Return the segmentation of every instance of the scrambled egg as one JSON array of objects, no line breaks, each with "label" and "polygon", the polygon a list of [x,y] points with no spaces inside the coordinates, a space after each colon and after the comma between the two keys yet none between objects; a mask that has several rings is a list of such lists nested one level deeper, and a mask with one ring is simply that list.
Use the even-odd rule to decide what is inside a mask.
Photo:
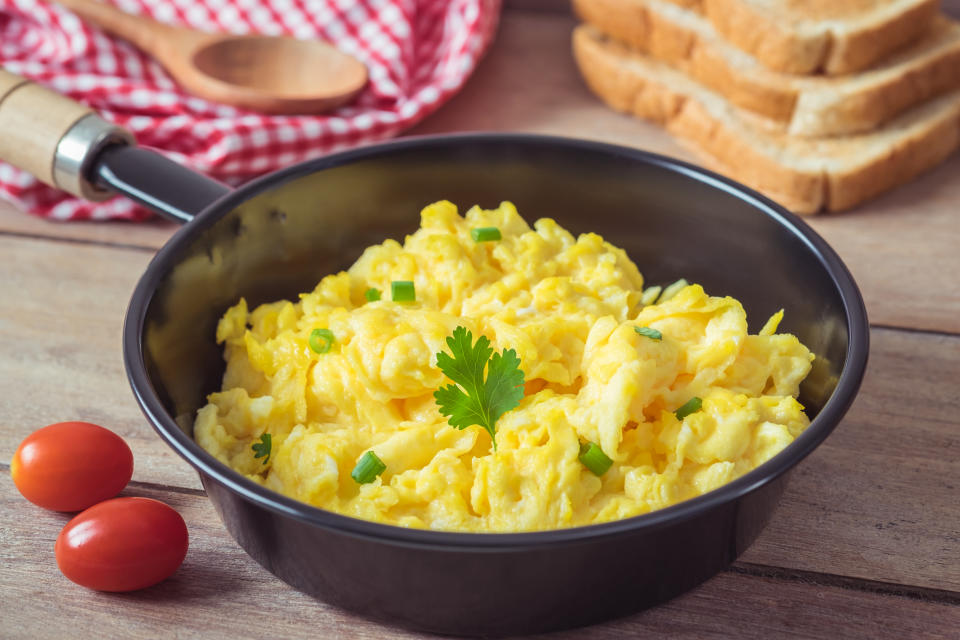
[{"label": "scrambled egg", "polygon": [[[625,252],[592,233],[574,237],[551,219],[540,219],[531,230],[509,202],[492,211],[474,207],[462,218],[453,204],[441,201],[422,210],[422,227],[402,244],[392,240],[369,248],[348,271],[326,277],[297,303],[282,300],[249,310],[244,299],[226,312],[217,329],[217,341],[225,345],[226,370],[222,387],[197,414],[194,434],[199,444],[222,462],[264,486],[312,505],[355,517],[406,527],[488,532],[538,530],[590,524],[642,514],[708,492],[760,465],[793,441],[809,424],[796,395],[814,357],[793,335],[775,333],[783,311],[774,315],[757,335],[748,335],[745,311],[736,299],[708,296],[699,285],[686,286],[670,299],[645,307],[639,303],[645,281]],[[436,354],[446,348],[445,339],[461,324],[477,336],[487,336],[496,350],[516,349],[526,379],[524,399],[496,423],[496,450],[483,427],[452,428],[439,412],[433,393],[448,381],[437,365]],[[350,478],[356,462],[372,449],[387,469],[367,485]],[[581,443],[595,442],[614,463],[601,477],[579,460]],[[391,302],[391,281],[414,281],[416,302]],[[315,328],[328,328],[335,337],[328,352],[316,353],[308,344]],[[470,229],[497,226],[502,240],[475,243]],[[674,412],[694,397],[702,399],[702,409],[679,419]],[[257,458],[253,446],[270,433],[270,456]],[[649,327],[663,334],[659,340],[638,333],[634,327]],[[383,292],[382,300],[368,301],[364,294],[371,286]]]}]

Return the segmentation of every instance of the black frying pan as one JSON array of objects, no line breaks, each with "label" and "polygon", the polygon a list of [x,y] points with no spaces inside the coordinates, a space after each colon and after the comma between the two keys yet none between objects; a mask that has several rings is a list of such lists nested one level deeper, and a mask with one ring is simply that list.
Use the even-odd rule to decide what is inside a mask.
[{"label": "black frying pan", "polygon": [[[87,195],[120,193],[186,225],[157,253],[133,294],[124,328],[124,358],[133,393],[156,432],[197,470],[208,495],[231,534],[256,561],[294,587],[341,606],[404,626],[465,635],[533,632],[581,625],[640,610],[686,591],[723,569],[751,544],[768,521],[793,467],[826,438],[844,415],[860,385],[868,354],[868,324],[860,293],[840,259],[805,223],[755,192],[697,167],[637,150],[589,142],[524,135],[468,135],[400,140],[304,162],[232,190],[125,141],[125,134],[85,114],[62,133],[55,147],[53,182]],[[350,265],[366,246],[414,231],[422,206],[445,197],[463,208],[512,200],[528,220],[548,215],[573,232],[594,231],[627,250],[650,283],[668,283],[681,276],[704,285],[710,293],[737,296],[748,310],[752,332],[779,307],[788,310],[782,329],[796,334],[819,358],[800,395],[813,423],[795,442],[764,465],[718,490],[655,513],[601,525],[535,533],[475,534],[411,530],[358,520],[312,507],[266,490],[216,461],[191,440],[192,421],[206,394],[219,388],[224,362],[213,337],[218,317],[242,295],[252,305],[309,291],[325,275]],[[61,149],[83,149],[64,161]],[[0,132],[8,107],[0,101]]]}]

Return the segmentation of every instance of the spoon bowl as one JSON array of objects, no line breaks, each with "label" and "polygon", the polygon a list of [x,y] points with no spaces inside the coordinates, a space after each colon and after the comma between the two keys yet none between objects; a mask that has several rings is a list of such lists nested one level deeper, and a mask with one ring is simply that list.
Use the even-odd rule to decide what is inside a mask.
[{"label": "spoon bowl", "polygon": [[160,62],[179,84],[190,93],[216,102],[273,114],[303,114],[327,111],[349,102],[364,88],[368,78],[364,63],[323,41],[298,39],[284,36],[218,34],[171,26],[128,14],[94,0],[58,0],[62,4],[82,18],[115,35],[131,42]]},{"label": "spoon bowl", "polygon": [[192,92],[214,100],[264,112],[281,114],[314,113],[330,110],[351,100],[367,84],[366,68],[362,63],[324,42],[260,35],[214,37],[196,47],[192,54],[191,65],[175,76],[182,85]]}]

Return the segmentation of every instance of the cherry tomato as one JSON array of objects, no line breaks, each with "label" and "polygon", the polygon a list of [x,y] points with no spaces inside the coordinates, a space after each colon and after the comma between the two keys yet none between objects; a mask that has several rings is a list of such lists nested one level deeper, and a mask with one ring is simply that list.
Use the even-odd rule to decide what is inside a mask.
[{"label": "cherry tomato", "polygon": [[11,462],[11,473],[14,483],[23,496],[39,506],[56,511],[79,511],[116,495],[126,486],[132,476],[133,468],[132,452],[122,438],[102,427],[84,422],[64,422],[47,426],[34,432],[21,443]]},{"label": "cherry tomato", "polygon": [[164,503],[150,498],[134,497],[121,497],[102,502],[75,516],[60,533],[55,544],[55,553],[58,565],[63,574],[72,581],[88,588],[103,591],[130,591],[154,585],[173,574],[185,558],[188,546],[188,532],[183,519],[178,512]]}]

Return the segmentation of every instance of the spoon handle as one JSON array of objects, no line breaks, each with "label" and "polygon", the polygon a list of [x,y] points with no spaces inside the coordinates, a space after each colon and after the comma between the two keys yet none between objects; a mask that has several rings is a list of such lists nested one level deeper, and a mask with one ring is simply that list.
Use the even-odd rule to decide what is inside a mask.
[{"label": "spoon handle", "polygon": [[95,0],[56,0],[59,4],[69,9],[83,19],[118,37],[125,39],[156,58],[159,46],[164,41],[181,38],[183,30],[145,18],[128,14],[111,6]]}]

